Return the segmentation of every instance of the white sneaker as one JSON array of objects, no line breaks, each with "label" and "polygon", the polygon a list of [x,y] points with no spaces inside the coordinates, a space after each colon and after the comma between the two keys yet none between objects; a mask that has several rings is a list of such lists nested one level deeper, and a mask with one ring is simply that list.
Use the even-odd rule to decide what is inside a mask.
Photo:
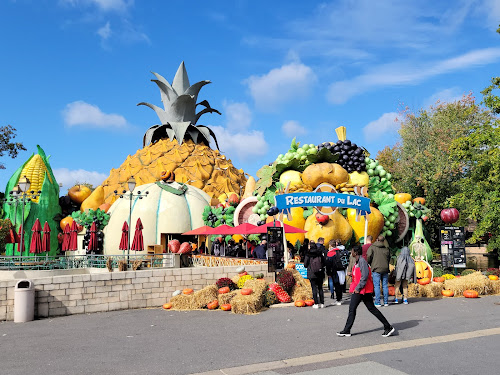
[{"label": "white sneaker", "polygon": [[388,307],[389,305],[390,304],[386,303],[385,302],[384,307]]},{"label": "white sneaker", "polygon": [[319,308],[324,308],[324,304],[319,304]]},{"label": "white sneaker", "polygon": [[340,306],[342,304],[341,301],[337,301],[336,304],[338,306]]},{"label": "white sneaker", "polygon": [[317,309],[319,308],[319,305],[318,304],[314,304],[312,307],[312,308]]}]

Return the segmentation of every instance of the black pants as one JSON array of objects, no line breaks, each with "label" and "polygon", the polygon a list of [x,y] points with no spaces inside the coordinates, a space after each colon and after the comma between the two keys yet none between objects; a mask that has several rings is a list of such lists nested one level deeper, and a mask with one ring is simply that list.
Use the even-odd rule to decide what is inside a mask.
[{"label": "black pants", "polygon": [[371,313],[384,325],[384,329],[389,329],[391,326],[387,320],[379,310],[374,306],[373,297],[372,293],[365,294],[353,293],[351,296],[348,319],[345,326],[344,331],[350,332],[354,322],[356,315],[356,311],[359,304],[363,302],[369,311]]},{"label": "black pants", "polygon": [[340,302],[342,301],[342,298],[344,286],[343,284],[336,283],[334,282],[333,284],[335,293],[332,292],[332,296],[335,294],[336,298],[337,301]]},{"label": "black pants", "polygon": [[316,304],[324,304],[323,280],[323,279],[324,278],[312,278],[314,279],[310,279],[312,290],[314,302]]}]

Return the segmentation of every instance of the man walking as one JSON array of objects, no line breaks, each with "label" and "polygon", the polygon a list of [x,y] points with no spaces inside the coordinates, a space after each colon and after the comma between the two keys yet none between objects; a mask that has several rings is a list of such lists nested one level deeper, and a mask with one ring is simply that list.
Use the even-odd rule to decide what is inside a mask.
[{"label": "man walking", "polygon": [[367,262],[362,256],[362,248],[358,245],[351,250],[351,254],[355,259],[355,264],[352,272],[353,276],[351,286],[350,284],[351,299],[349,309],[349,314],[344,329],[336,334],[339,336],[344,337],[351,337],[351,331],[356,315],[357,308],[362,301],[367,308],[384,326],[384,331],[382,336],[386,337],[390,336],[395,332],[395,328],[390,325],[390,324],[380,311],[374,306],[373,299],[373,282],[371,272]]},{"label": "man walking", "polygon": [[371,268],[373,276],[373,280],[375,296],[375,306],[380,307],[382,302],[380,298],[380,282],[382,279],[383,297],[383,303],[386,308],[388,305],[388,280],[389,272],[390,250],[384,236],[379,236],[376,241],[369,248],[367,252],[367,261]]}]

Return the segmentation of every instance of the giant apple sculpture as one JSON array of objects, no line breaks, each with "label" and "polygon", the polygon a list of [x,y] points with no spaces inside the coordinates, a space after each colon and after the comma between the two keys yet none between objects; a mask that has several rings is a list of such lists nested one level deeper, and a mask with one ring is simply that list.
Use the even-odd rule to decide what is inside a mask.
[{"label": "giant apple sculpture", "polygon": [[459,218],[459,211],[455,208],[449,208],[447,209],[443,209],[440,214],[441,219],[447,224],[451,224],[456,222]]}]

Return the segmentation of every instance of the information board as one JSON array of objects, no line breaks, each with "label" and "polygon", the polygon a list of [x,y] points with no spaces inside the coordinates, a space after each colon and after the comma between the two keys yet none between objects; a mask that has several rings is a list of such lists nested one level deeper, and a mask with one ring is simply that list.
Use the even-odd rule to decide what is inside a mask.
[{"label": "information board", "polygon": [[307,279],[307,270],[304,266],[304,264],[300,263],[296,263],[295,266],[295,268],[300,274],[304,279]]},{"label": "information board", "polygon": [[466,268],[465,242],[465,234],[464,227],[441,227],[440,230],[441,254],[441,262],[443,267]]},{"label": "information board", "polygon": [[284,236],[283,227],[267,227],[267,243],[268,265],[268,272],[275,272],[284,269]]}]

